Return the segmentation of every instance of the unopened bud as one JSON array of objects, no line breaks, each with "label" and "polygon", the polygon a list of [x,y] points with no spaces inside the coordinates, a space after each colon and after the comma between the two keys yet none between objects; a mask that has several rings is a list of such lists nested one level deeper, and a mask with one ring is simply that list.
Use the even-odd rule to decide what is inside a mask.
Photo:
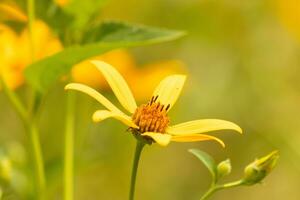
[{"label": "unopened bud", "polygon": [[257,159],[246,167],[244,171],[245,175],[243,180],[245,185],[252,185],[261,182],[272,170],[275,166],[279,157],[278,151],[273,151],[273,152],[264,157]]},{"label": "unopened bud", "polygon": [[228,160],[225,160],[219,163],[217,167],[217,171],[218,177],[219,178],[223,177],[231,173],[231,168],[232,170],[230,159],[226,159]]}]

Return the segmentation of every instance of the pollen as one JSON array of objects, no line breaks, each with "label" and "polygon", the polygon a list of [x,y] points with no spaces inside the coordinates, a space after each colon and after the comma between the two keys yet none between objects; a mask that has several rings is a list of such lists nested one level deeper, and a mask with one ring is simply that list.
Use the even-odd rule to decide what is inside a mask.
[{"label": "pollen", "polygon": [[159,96],[156,96],[151,98],[151,99],[147,104],[143,104],[137,108],[135,112],[132,117],[133,122],[139,127],[138,131],[141,133],[148,132],[154,132],[165,133],[165,131],[169,124],[169,117],[167,116],[167,112],[170,106],[169,104],[165,106],[159,102],[156,102],[158,97]]}]

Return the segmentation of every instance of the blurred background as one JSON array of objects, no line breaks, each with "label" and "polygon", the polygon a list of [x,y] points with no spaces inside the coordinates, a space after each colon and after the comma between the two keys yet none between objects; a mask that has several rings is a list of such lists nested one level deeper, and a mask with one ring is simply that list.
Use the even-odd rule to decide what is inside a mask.
[{"label": "blurred background", "polygon": [[[211,199],[252,200],[265,199],[280,200],[285,199],[296,200],[300,198],[299,186],[300,182],[300,105],[300,2],[296,0],[256,0],[246,1],[224,0],[179,0],[125,1],[109,0],[99,14],[102,19],[117,19],[149,25],[187,31],[187,35],[179,40],[163,44],[126,50],[118,50],[112,53],[121,57],[104,58],[117,64],[132,88],[140,103],[146,102],[152,90],[165,73],[187,73],[188,77],[183,93],[170,113],[172,124],[200,118],[216,118],[232,121],[240,125],[245,132],[242,136],[230,131],[214,133],[226,142],[227,147],[223,149],[217,144],[212,142],[192,143],[172,143],[166,149],[155,145],[145,148],[138,172],[136,196],[137,200],[169,199],[178,200],[188,199],[197,200],[210,185],[210,176],[204,165],[186,150],[190,148],[198,148],[209,153],[218,161],[230,158],[233,166],[233,173],[226,180],[235,180],[242,176],[244,167],[256,158],[264,155],[275,149],[280,150],[280,160],[273,173],[265,179],[264,183],[249,187],[242,187],[216,193]],[[126,132],[126,127],[114,120],[108,120],[96,125],[92,122],[91,115],[101,105],[85,95],[77,94],[76,119],[75,163],[75,199],[127,199],[131,167],[135,145],[135,141],[130,133]],[[48,182],[48,192],[51,199],[62,199],[62,162],[64,135],[64,92],[62,83],[52,88],[47,95],[41,115],[40,123],[42,146],[46,164]],[[20,121],[9,105],[7,98],[0,91],[0,145],[8,149],[23,162],[31,162],[26,158],[27,152],[26,146],[28,142]],[[102,92],[115,102],[115,98],[105,84],[91,81],[91,85],[99,84]],[[26,98],[26,85],[17,89],[18,94]],[[27,182],[21,176],[19,183]]]}]

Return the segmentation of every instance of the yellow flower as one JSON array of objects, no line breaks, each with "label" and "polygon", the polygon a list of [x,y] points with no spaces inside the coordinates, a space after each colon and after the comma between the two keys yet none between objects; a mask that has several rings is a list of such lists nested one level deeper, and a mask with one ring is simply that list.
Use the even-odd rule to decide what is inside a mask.
[{"label": "yellow flower", "polygon": [[[19,36],[13,30],[6,26],[0,24],[0,53],[1,51],[0,60],[0,74],[10,89],[14,89],[18,87],[24,83],[23,70],[32,62],[31,57],[29,34],[28,29],[23,30]],[[60,42],[51,32],[47,25],[41,21],[35,21],[33,24],[33,40],[34,56],[37,60],[53,54],[61,50],[62,46]]]},{"label": "yellow flower", "polygon": [[241,127],[231,122],[217,119],[206,119],[190,121],[172,126],[169,125],[168,111],[172,108],[180,94],[187,76],[178,74],[168,76],[163,79],[156,88],[149,102],[138,107],[132,93],[124,79],[114,67],[102,61],[91,61],[104,76],[120,103],[131,115],[131,116],[124,113],[101,94],[94,89],[86,85],[78,83],[70,83],[64,88],[67,90],[75,90],[80,91],[91,96],[105,107],[107,110],[98,110],[93,115],[93,122],[99,122],[108,118],[114,118],[122,122],[130,128],[134,134],[142,137],[151,142],[155,142],[162,146],[168,145],[170,141],[181,142],[188,142],[214,140],[224,146],[223,141],[213,136],[202,134],[206,132],[227,129],[235,130],[242,133]]}]

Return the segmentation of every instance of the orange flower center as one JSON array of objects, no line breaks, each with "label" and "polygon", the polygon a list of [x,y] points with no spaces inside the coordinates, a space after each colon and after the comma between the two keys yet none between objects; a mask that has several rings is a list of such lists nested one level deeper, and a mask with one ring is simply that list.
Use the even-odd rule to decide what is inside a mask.
[{"label": "orange flower center", "polygon": [[167,115],[167,110],[169,109],[170,105],[165,106],[156,101],[158,97],[157,95],[156,97],[152,97],[150,101],[146,104],[143,104],[136,109],[135,112],[132,117],[133,122],[140,128],[137,130],[141,133],[148,132],[154,132],[165,133],[165,131],[169,124],[169,118]]}]

